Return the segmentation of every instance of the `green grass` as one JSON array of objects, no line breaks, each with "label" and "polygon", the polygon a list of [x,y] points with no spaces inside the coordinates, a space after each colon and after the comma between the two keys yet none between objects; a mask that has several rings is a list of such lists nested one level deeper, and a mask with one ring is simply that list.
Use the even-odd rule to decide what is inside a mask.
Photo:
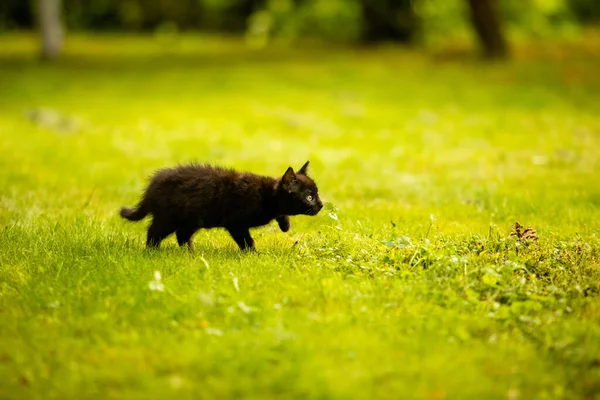
[{"label": "green grass", "polygon": [[[34,37],[3,36],[0,45],[0,399],[128,398],[513,399],[600,399],[600,90],[598,42],[519,47],[516,60],[505,65],[485,64],[466,58],[450,59],[390,48],[377,50],[319,49],[248,51],[234,41],[187,37],[167,47],[150,38],[72,36],[64,59],[53,65],[36,62]],[[258,254],[240,253],[224,231],[200,231],[195,238],[195,254],[179,248],[171,237],[158,252],[144,250],[145,223],[131,224],[117,217],[120,206],[135,204],[149,174],[157,168],[195,160],[213,162],[268,175],[282,174],[289,165],[299,168],[308,158],[326,208],[316,217],[293,217],[291,233],[282,234],[275,224],[254,231]],[[539,240],[532,242],[509,236],[516,220],[537,230]],[[156,271],[160,273],[164,291],[149,289]],[[40,107],[51,109],[32,121],[26,111]]]}]

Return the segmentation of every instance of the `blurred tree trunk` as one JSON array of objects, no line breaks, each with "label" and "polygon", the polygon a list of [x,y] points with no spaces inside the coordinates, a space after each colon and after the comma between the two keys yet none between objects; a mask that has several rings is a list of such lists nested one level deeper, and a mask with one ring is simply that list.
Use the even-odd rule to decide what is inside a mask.
[{"label": "blurred tree trunk", "polygon": [[233,2],[227,9],[227,11],[224,16],[222,29],[223,28],[228,31],[237,32],[245,32],[247,28],[247,23],[249,18],[253,13],[266,7],[266,0],[242,0]]},{"label": "blurred tree trunk", "polygon": [[38,0],[38,10],[39,26],[41,38],[41,45],[42,57],[45,59],[54,59],[58,57],[61,51],[63,43],[63,29],[61,19],[61,0]]},{"label": "blurred tree trunk", "polygon": [[395,41],[405,43],[410,43],[414,38],[417,32],[419,24],[418,19],[413,9],[411,0],[361,0],[361,5],[363,20],[363,30],[362,39],[367,42],[386,41]]},{"label": "blurred tree trunk", "polygon": [[497,11],[496,0],[468,0],[471,15],[471,19],[474,29],[483,48],[485,58],[494,59],[506,58],[508,55],[508,46],[502,29]]}]

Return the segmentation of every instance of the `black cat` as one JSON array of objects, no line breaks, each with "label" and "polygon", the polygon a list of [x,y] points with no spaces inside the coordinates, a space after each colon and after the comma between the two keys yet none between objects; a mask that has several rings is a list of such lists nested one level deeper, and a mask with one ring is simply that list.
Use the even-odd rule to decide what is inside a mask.
[{"label": "black cat", "polygon": [[147,247],[158,247],[163,239],[175,232],[179,246],[187,244],[192,247],[191,237],[198,229],[221,227],[226,229],[241,249],[254,249],[254,242],[248,228],[263,226],[275,219],[284,233],[290,229],[289,215],[315,215],[320,211],[323,205],[319,197],[317,185],[307,176],[308,160],[296,174],[290,166],[281,178],[266,177],[208,165],[191,165],[159,170],[152,178],[143,196],[136,209],[123,207],[120,212],[121,216],[131,221],[139,221],[149,214],[154,217],[147,234]]}]

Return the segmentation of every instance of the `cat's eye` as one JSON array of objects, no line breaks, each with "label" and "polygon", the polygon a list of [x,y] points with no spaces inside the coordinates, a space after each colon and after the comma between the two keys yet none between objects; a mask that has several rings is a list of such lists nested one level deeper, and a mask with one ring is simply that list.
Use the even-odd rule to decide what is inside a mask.
[{"label": "cat's eye", "polygon": [[308,201],[312,201],[313,199],[312,195],[307,195],[306,198]]}]

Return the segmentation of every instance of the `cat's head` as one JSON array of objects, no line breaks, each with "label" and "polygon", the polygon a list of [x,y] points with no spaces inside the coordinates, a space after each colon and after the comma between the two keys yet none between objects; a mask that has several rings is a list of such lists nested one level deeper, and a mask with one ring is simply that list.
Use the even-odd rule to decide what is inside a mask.
[{"label": "cat's head", "polygon": [[285,215],[296,215],[300,214],[309,215],[315,215],[322,209],[323,205],[319,197],[318,189],[315,183],[307,174],[307,169],[310,161],[307,161],[296,173],[290,166],[278,181],[277,188],[278,196],[280,200],[280,207]]}]

